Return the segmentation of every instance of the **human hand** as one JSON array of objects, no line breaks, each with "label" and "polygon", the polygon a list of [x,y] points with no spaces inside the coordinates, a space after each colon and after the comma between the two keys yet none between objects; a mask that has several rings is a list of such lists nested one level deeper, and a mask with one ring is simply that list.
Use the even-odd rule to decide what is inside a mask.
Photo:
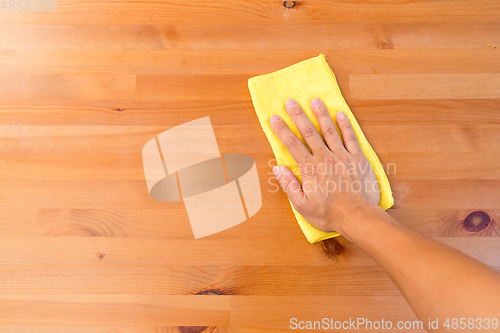
[{"label": "human hand", "polygon": [[302,184],[298,180],[291,170],[284,166],[275,166],[273,170],[283,190],[288,196],[294,207],[306,220],[319,229],[328,232],[335,231],[342,234],[346,223],[349,223],[349,215],[353,212],[368,206],[378,205],[380,196],[378,184],[372,168],[361,150],[356,136],[348,118],[341,111],[336,114],[336,121],[344,140],[343,144],[335,126],[323,102],[315,97],[311,102],[311,107],[319,123],[325,142],[297,102],[290,97],[286,102],[286,109],[291,118],[311,152],[306,147],[279,116],[273,114],[270,121],[272,128],[298,165]]}]

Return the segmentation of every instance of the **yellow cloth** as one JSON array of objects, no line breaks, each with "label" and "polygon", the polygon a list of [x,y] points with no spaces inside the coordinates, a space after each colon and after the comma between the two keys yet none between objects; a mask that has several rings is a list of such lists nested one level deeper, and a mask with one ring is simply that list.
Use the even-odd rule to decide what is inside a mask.
[{"label": "yellow cloth", "polygon": [[[286,123],[291,130],[305,143],[285,109],[285,102],[287,98],[295,98],[315,127],[320,131],[318,123],[310,107],[310,101],[315,97],[319,98],[324,102],[333,120],[338,111],[342,110],[350,120],[363,152],[374,170],[379,185],[380,193],[379,206],[385,209],[390,208],[394,203],[390,185],[384,170],[377,156],[368,142],[350,109],[342,96],[333,72],[327,63],[323,54],[319,55],[271,73],[253,77],[248,80],[248,85],[252,100],[254,106],[261,125],[270,143],[278,164],[288,167],[300,179],[297,165],[285,147],[280,141],[270,126],[270,118],[272,114],[278,114]],[[292,209],[303,232],[310,243],[315,243],[322,240],[338,236],[339,234],[334,232],[328,233],[321,231],[309,223],[296,211],[292,204]]]}]

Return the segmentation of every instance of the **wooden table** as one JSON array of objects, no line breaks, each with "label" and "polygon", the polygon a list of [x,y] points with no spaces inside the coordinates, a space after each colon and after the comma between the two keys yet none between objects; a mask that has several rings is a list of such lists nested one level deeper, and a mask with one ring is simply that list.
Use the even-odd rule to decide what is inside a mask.
[{"label": "wooden table", "polygon": [[[26,2],[22,11],[0,8],[0,332],[74,333],[221,332],[280,332],[290,329],[290,319],[307,320],[366,318],[370,320],[412,321],[417,319],[395,286],[367,255],[349,243],[337,258],[328,257],[329,244],[309,244],[298,227],[284,193],[272,193],[276,185],[271,170],[273,154],[256,117],[246,84],[249,77],[268,73],[323,53],[337,76],[343,94],[383,164],[395,164],[389,174],[396,205],[388,212],[404,225],[459,249],[495,268],[500,268],[500,103],[500,2],[492,0],[482,1],[348,1],[306,0],[284,5],[282,1],[102,1],[55,0],[54,11],[26,11]],[[159,202],[148,197],[140,151],[149,138],[174,126],[206,116],[211,119],[221,153],[246,153],[256,159],[264,206],[254,217],[231,229],[195,241],[182,202]]]}]

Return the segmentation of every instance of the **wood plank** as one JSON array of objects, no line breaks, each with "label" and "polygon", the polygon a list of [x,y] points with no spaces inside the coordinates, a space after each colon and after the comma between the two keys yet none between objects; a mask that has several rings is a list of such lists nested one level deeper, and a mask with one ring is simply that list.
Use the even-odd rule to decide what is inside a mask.
[{"label": "wood plank", "polygon": [[[11,105],[0,105],[0,125],[73,125],[87,126],[91,125],[124,126],[161,126],[167,128],[209,115],[215,126],[215,130],[234,128],[251,127],[257,133],[261,131],[252,103],[248,101],[201,100],[181,101],[138,101],[134,100],[120,101],[85,101],[77,100],[23,101],[17,100]],[[392,101],[388,100],[368,101],[347,99],[351,108],[362,128],[372,125],[450,125],[450,121],[458,125],[474,124],[481,125],[500,124],[499,100],[406,100]]]},{"label": "wood plank", "polygon": [[[342,49],[317,47],[310,49],[303,49],[298,46],[285,52],[279,49],[259,50],[230,50],[224,49],[196,50],[177,49],[171,50],[106,50],[85,49],[81,50],[65,49],[0,49],[0,64],[5,68],[20,73],[45,73],[55,71],[108,71],[132,74],[158,75],[231,75],[231,74],[252,76],[269,73],[322,53],[333,70],[345,83],[340,85],[343,92],[349,88],[349,74],[396,74],[477,73],[498,72],[500,67],[496,50],[492,47],[444,49],[437,48],[427,49]],[[10,103],[23,103],[14,98]],[[274,55],[279,51],[279,56]]]},{"label": "wood plank", "polygon": [[[183,333],[188,329],[199,330],[199,326],[187,326],[183,329],[178,326],[154,326],[132,325],[134,326],[118,325],[115,326],[109,325],[101,326],[40,326],[36,327],[24,326],[0,326],[3,333],[111,333],[179,333]],[[235,332],[246,333],[278,333],[289,332],[289,330],[274,329],[264,328],[266,329],[251,327],[240,327],[220,326],[215,328],[214,333],[231,333]],[[317,330],[309,330],[309,332],[322,332]]]},{"label": "wood plank", "polygon": [[[143,164],[140,156],[109,153],[101,154],[83,153],[79,154],[67,153],[20,153],[13,152],[0,155],[0,179],[61,179],[144,180]],[[500,179],[500,171],[497,167],[500,163],[500,156],[486,152],[465,152],[460,154],[442,152],[438,154],[432,152],[398,153],[383,152],[379,154],[386,174],[390,175],[393,181],[401,182],[409,180],[416,180],[479,179]],[[258,164],[258,171],[266,182],[273,181],[269,179],[271,166],[275,164],[272,153],[251,154]]]},{"label": "wood plank", "polygon": [[[1,265],[10,266],[95,266],[99,267],[114,266],[160,266],[164,265],[179,266],[237,266],[243,263],[249,266],[263,266],[270,265],[274,267],[298,266],[329,267],[335,263],[324,254],[319,244],[312,245],[304,241],[303,234],[299,237],[293,238],[276,237],[273,243],[265,240],[243,238],[221,239],[216,240],[204,239],[178,240],[174,239],[145,237],[63,237],[59,238],[47,237],[0,237]],[[465,253],[490,266],[500,267],[498,253],[500,249],[500,237],[442,237],[436,239]],[[338,265],[357,266],[376,266],[373,260],[357,247],[352,244],[346,257],[339,257]]]},{"label": "wood plank", "polygon": [[144,144],[151,138],[169,128],[157,126],[89,126],[25,126],[19,125],[5,126],[0,127],[2,142],[0,146],[0,150],[7,151],[49,153],[53,154],[62,153],[74,153],[78,154],[88,152],[91,148],[93,153],[108,153],[115,152],[139,154],[135,156],[140,159],[140,153]]},{"label": "wood plank", "polygon": [[230,322],[230,300],[228,296],[162,295],[72,295],[63,299],[57,294],[47,295],[26,296],[19,295],[15,296],[5,295],[0,296],[0,325],[14,326],[30,324],[30,326],[87,325],[93,326],[100,325],[143,325],[147,324],[165,326],[181,325],[198,326],[206,325],[221,326],[228,326]]},{"label": "wood plank", "polygon": [[82,326],[76,326],[72,325],[64,326],[50,326],[46,325],[42,326],[24,326],[20,325],[16,326],[1,325],[0,327],[3,333],[108,333],[112,332],[127,333],[168,333],[173,332],[178,333],[177,327],[159,326],[158,327],[152,326],[137,325],[131,326],[122,325]]},{"label": "wood plank", "polygon": [[[193,236],[184,207],[169,203],[162,209],[27,209],[20,210],[7,207],[2,208],[0,216],[0,237],[161,237],[167,239],[192,240]],[[498,221],[500,221],[498,209],[485,209],[480,207],[465,209],[455,207],[446,209],[440,208],[410,207],[400,206],[386,211],[400,223],[411,229],[431,237],[499,237],[500,229]],[[211,236],[213,240],[243,237],[256,237],[261,240],[273,241],[276,237],[304,239],[288,204],[284,199],[284,194],[280,193],[278,202],[264,203],[259,215],[242,224]],[[473,212],[479,210],[485,212],[491,217],[492,222],[484,229],[472,232],[465,229],[463,223],[465,218]],[[168,220],[164,219],[168,213]]]},{"label": "wood plank", "polygon": [[166,295],[192,295],[205,290],[216,290],[225,295],[263,295],[284,296],[288,295],[305,296],[400,295],[398,290],[386,274],[376,267],[355,267],[336,264],[332,261],[330,266],[321,267],[301,266],[276,267],[266,266],[233,266],[229,267],[211,266],[174,266],[74,267],[56,266],[34,267],[5,266],[0,269],[0,291],[2,295],[34,295],[57,294],[68,296],[76,294],[85,295],[126,295],[143,294]]},{"label": "wood plank", "polygon": [[453,125],[419,125],[415,126],[411,125],[380,125],[380,126],[364,124],[363,130],[370,143],[377,153],[384,153],[388,152],[397,153],[445,153],[453,151],[457,154],[464,153],[477,153],[481,152],[489,154],[499,151],[500,145],[496,143],[498,139],[498,135],[496,129],[498,125],[477,125],[473,124]]},{"label": "wood plank", "polygon": [[497,181],[485,180],[465,180],[440,180],[396,182],[391,184],[394,195],[395,207],[402,207],[415,208],[419,207],[449,209],[489,209],[493,210],[498,209],[498,198],[495,194],[495,187],[498,186]]},{"label": "wood plank", "polygon": [[[16,209],[23,209],[29,203],[30,208],[43,209],[110,209],[178,209],[183,206],[183,202],[167,202],[157,201],[150,198],[144,181],[110,180],[0,180],[0,197],[5,199],[1,203],[1,207]],[[391,183],[396,207],[420,208],[418,207],[449,209],[498,209],[497,186],[500,185],[498,180],[416,180]],[[265,185],[266,178],[260,182],[266,187],[262,187],[263,199],[268,205],[273,206],[289,207],[285,194],[279,192],[276,185]]]},{"label": "wood plank", "polygon": [[164,238],[92,237],[62,237],[57,240],[52,237],[4,237],[0,246],[2,256],[0,260],[0,265],[19,266],[42,265],[65,266],[97,265],[102,266],[110,265],[121,266],[151,266],[166,265],[189,266],[239,265],[243,263],[254,266],[264,265],[283,266],[295,265],[314,266],[328,266],[333,263],[322,251],[319,245],[314,246],[304,241],[303,236],[295,239],[276,238],[274,242],[263,241],[259,242],[254,239],[231,239],[219,240],[199,239],[181,240]]},{"label": "wood plank", "polygon": [[[186,211],[183,205],[178,203],[171,203],[159,209],[78,209],[73,208],[67,209],[25,209],[21,210],[4,208],[0,214],[0,237],[12,236],[19,237],[160,237],[191,240],[193,236]],[[295,233],[294,228],[283,228],[292,221],[282,217],[276,224],[266,226],[265,230],[272,235],[279,233],[281,227],[283,234]],[[253,234],[249,226],[245,226],[246,233]],[[230,235],[226,233],[225,237],[234,236],[236,232],[232,231]],[[260,227],[264,223],[258,223]]]},{"label": "wood plank", "polygon": [[[184,333],[178,326],[151,326],[135,325],[131,326],[119,325],[114,326],[110,325],[102,326],[40,326],[36,327],[24,326],[0,326],[3,333],[111,333],[178,333]],[[286,330],[266,328],[218,326],[212,333],[279,333],[288,332],[291,330]],[[308,332],[325,332],[318,330],[308,330]],[[199,329],[199,327],[195,326],[191,329]]]},{"label": "wood plank", "polygon": [[[65,209],[25,209],[21,211],[16,208],[3,207],[0,216],[0,237],[159,237],[167,239],[192,240],[193,236],[186,212],[182,204],[166,203],[162,209],[80,209],[73,208]],[[388,214],[392,216],[400,223],[411,229],[431,237],[499,237],[500,231],[498,209],[486,209],[479,207],[464,209],[455,207],[447,208],[405,207],[396,202],[396,207],[388,210]],[[302,233],[297,224],[283,193],[275,194],[280,198],[264,204],[257,216],[242,224],[211,236],[211,240],[232,239],[240,237],[252,237],[271,242],[278,237],[293,239],[303,239]],[[482,211],[490,215],[491,221],[485,229],[472,231],[465,229],[463,223],[467,216],[475,211]]]},{"label": "wood plank", "polygon": [[417,0],[403,2],[365,1],[333,3],[327,0],[312,1],[303,1],[291,10],[284,7],[282,2],[248,1],[243,2],[235,0],[215,4],[199,0],[186,2],[182,0],[171,0],[162,3],[151,0],[136,2],[128,2],[96,0],[86,2],[85,5],[73,0],[58,0],[54,11],[39,12],[35,13],[26,11],[7,11],[1,24],[164,24],[168,22],[175,25],[198,24],[202,22],[207,25],[244,24],[275,25],[284,23],[300,25],[306,23],[312,24],[347,23],[435,23],[446,23],[497,22],[500,15],[500,5],[494,0],[482,1],[480,5],[467,1],[434,0],[423,3]]},{"label": "wood plank", "polygon": [[500,73],[466,73],[462,74],[350,74],[350,96],[354,99],[391,99],[395,100],[402,99],[496,99],[500,98]]},{"label": "wood plank", "polygon": [[438,180],[455,179],[498,179],[500,175],[500,171],[497,167],[500,163],[500,155],[498,155],[486,152],[464,153],[459,154],[442,152],[438,154],[418,152],[419,153],[387,153],[381,154],[381,158],[386,162],[383,164],[386,174],[391,175],[391,179],[400,182],[419,179],[425,180],[434,179]]},{"label": "wood plank", "polygon": [[[315,50],[319,44],[322,49],[335,50],[354,50],[383,49],[414,50],[437,49],[444,51],[448,49],[478,49],[493,48],[500,43],[499,31],[500,27],[499,23],[456,23],[444,24],[438,23],[413,25],[409,24],[352,24],[347,23],[327,24],[296,24],[257,25],[253,24],[247,25],[238,24],[212,25],[208,32],[206,24],[180,25],[171,25],[166,21],[159,25],[132,25],[77,25],[0,25],[0,49],[15,50],[113,50],[126,51],[149,50],[155,51],[162,50],[190,51],[235,50]],[[282,38],[291,34],[294,38]]]},{"label": "wood plank", "polygon": [[[325,318],[342,321],[357,320],[357,318],[366,318],[380,321],[381,319],[395,321],[413,321],[417,319],[402,296],[371,297],[367,296],[338,296],[334,298],[318,296],[311,297],[301,296],[231,296],[231,326],[245,326],[267,328],[290,329],[290,318],[306,321],[321,320]],[[363,330],[363,325],[359,329]]]},{"label": "wood plank", "polygon": [[500,119],[500,115],[497,110],[500,104],[497,100],[477,100],[473,99],[465,100],[391,100],[368,101],[350,99],[349,104],[362,128],[367,124],[376,125],[382,124],[386,125],[395,124],[432,125],[448,125],[451,123],[463,125],[472,123],[476,125],[493,124],[498,124]]},{"label": "wood plank", "polygon": [[20,325],[12,326],[2,325],[1,327],[2,332],[9,333],[88,333],[108,333],[113,331],[122,333],[157,333],[156,327],[152,326],[148,327],[142,326],[126,326],[118,325],[114,326],[110,325],[96,326],[73,326],[69,325],[65,326],[50,326],[46,325],[42,326],[24,326]]},{"label": "wood plank", "polygon": [[34,74],[0,73],[0,89],[3,93],[0,98],[0,102],[6,97],[7,100],[16,99],[31,100],[50,99],[102,99],[106,100],[119,99],[129,99],[134,97],[135,93],[135,75],[108,73],[84,73]]},{"label": "wood plank", "polygon": [[[145,181],[104,180],[90,180],[86,181],[78,180],[0,180],[0,184],[3,188],[0,192],[0,197],[4,198],[2,205],[19,208],[28,206],[33,207],[56,208],[66,207],[79,208],[100,208],[104,207],[137,208],[162,208],[167,207],[165,202],[153,200],[149,195]],[[170,208],[178,209],[183,204],[178,202],[167,203]]]},{"label": "wood plank", "polygon": [[[394,209],[388,209],[388,214],[395,218],[400,223],[413,230],[431,237],[500,237],[500,211],[497,209],[463,209],[459,208],[451,209],[414,209],[401,207]],[[468,224],[466,220],[469,215],[479,211],[488,215],[489,220],[484,228],[477,228],[474,230],[467,228]]]},{"label": "wood plank", "polygon": [[[140,153],[145,142],[156,135],[168,129],[163,126],[76,126],[0,125],[0,152],[7,154],[14,152],[23,153],[54,154],[61,153],[83,154],[88,152],[90,146],[94,154],[114,153],[118,151],[124,154],[133,154],[135,159],[140,158]],[[362,128],[371,145],[378,154],[387,153],[445,153],[449,152],[477,154],[482,153],[491,153],[500,150],[500,143],[498,139],[500,124],[475,125],[467,124],[432,125],[373,125],[365,123]],[[248,126],[238,126],[237,134],[230,128],[218,127],[218,118],[211,118],[220,151],[226,153],[244,153],[251,156],[261,153],[265,149],[271,153],[270,146],[257,121],[253,118],[253,123]],[[204,114],[210,116],[210,111]],[[399,138],[394,140],[389,138]]]},{"label": "wood plank", "polygon": [[[203,100],[219,100],[223,99],[230,100],[239,100],[248,98],[249,94],[248,87],[248,76],[244,75],[209,75],[211,76],[197,75],[184,76],[176,75],[137,75],[136,98],[140,100],[167,100],[176,99],[178,100],[193,99],[194,95],[203,96]],[[193,96],[193,90],[196,91]]]}]

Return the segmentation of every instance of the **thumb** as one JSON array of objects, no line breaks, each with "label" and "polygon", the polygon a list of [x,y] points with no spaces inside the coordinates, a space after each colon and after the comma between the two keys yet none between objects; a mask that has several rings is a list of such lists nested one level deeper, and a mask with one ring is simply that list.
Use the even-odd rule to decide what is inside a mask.
[{"label": "thumb", "polygon": [[301,184],[291,170],[284,166],[273,166],[273,172],[278,180],[281,187],[295,207],[300,206],[303,201],[305,197]]}]

